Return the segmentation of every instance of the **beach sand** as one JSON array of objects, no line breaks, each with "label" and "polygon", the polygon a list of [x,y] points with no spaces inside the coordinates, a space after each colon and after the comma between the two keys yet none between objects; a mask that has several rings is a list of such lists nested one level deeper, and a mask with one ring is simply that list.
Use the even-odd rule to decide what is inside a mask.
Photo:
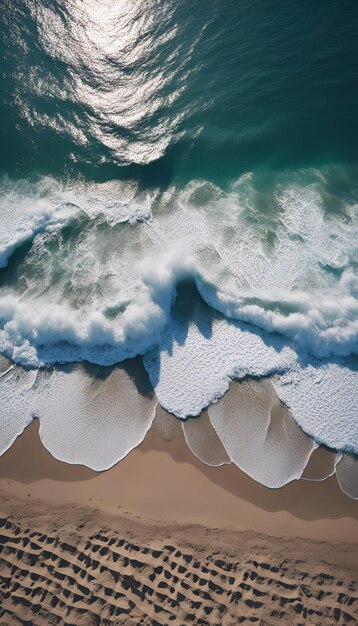
[{"label": "beach sand", "polygon": [[334,477],[322,482],[297,481],[279,490],[270,490],[256,483],[231,464],[213,469],[199,462],[187,448],[179,429],[175,440],[163,441],[152,429],[142,444],[112,469],[101,473],[57,461],[41,445],[36,420],[0,459],[1,520],[0,569],[0,624],[74,625],[109,624],[225,624],[254,623],[275,625],[279,623],[323,625],[357,623],[357,586],[358,540],[358,505],[341,492]]}]

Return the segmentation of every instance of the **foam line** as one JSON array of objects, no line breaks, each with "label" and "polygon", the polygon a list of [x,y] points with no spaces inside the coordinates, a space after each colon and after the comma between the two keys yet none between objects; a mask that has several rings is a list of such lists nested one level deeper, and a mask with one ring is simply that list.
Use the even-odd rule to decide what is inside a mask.
[{"label": "foam line", "polygon": [[300,478],[315,447],[314,442],[300,430],[286,408],[280,402],[270,380],[260,381],[247,381],[231,383],[228,393],[218,402],[210,406],[208,410],[211,422],[232,462],[263,485],[274,488],[280,487],[295,479]]},{"label": "foam line", "polygon": [[336,469],[336,473],[339,484],[343,492],[351,498],[354,499],[358,499],[358,460],[357,456],[347,454],[343,454],[341,460],[337,464]]},{"label": "foam line", "polygon": [[357,366],[355,362],[350,362],[350,368],[346,362],[337,360],[336,362],[318,361],[304,366],[298,366],[290,371],[273,379],[274,386],[279,397],[289,408],[294,418],[304,431],[314,438],[320,444],[324,444],[330,448],[358,454],[358,431],[357,426],[358,404],[358,383]]},{"label": "foam line", "polygon": [[157,404],[155,396],[147,385],[138,386],[131,371],[118,367],[111,370],[87,371],[82,366],[75,366],[70,372],[55,370],[48,379],[44,381],[37,399],[37,413],[40,420],[40,436],[44,445],[56,458],[69,463],[83,464],[98,471],[107,469],[123,458],[143,440],[153,421]]},{"label": "foam line", "polygon": [[207,465],[217,467],[231,462],[222,443],[212,425],[207,411],[205,411],[197,418],[190,418],[182,423],[182,427],[185,439],[187,444],[194,455]]}]

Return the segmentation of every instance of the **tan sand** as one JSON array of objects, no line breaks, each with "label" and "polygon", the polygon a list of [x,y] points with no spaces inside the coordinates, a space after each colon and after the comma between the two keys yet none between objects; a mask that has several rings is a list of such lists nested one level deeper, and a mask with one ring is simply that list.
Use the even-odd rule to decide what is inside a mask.
[{"label": "tan sand", "polygon": [[269,626],[280,624],[331,626],[358,622],[355,555],[348,544],[328,544],[301,539],[289,540],[272,538],[249,531],[241,532],[206,528],[190,524],[149,523],[127,517],[110,515],[94,509],[72,505],[50,506],[40,501],[20,502],[3,494],[0,513],[0,625],[13,626],[23,624],[41,626],[141,625],[166,626],[171,623],[176,625],[225,626],[254,623]]},{"label": "tan sand", "polygon": [[116,466],[106,472],[97,473],[84,467],[68,465],[55,460],[42,446],[38,433],[38,423],[36,420],[0,459],[0,489],[20,498],[42,499],[57,503],[74,503],[93,506],[111,513],[126,512],[147,519],[184,523],[198,523],[206,526],[244,530],[249,529],[280,537],[287,536],[311,538],[323,541],[339,541],[358,544],[358,504],[340,492],[335,476],[323,482],[296,481],[279,490],[270,490],[255,482],[233,465],[214,468],[208,467],[195,458],[186,445],[179,430],[175,441],[162,441],[151,430],[143,443]]},{"label": "tan sand", "polygon": [[334,477],[322,483],[297,482],[276,491],[260,486],[233,466],[210,468],[195,459],[180,436],[169,442],[161,440],[151,431],[141,446],[111,470],[98,474],[84,467],[70,466],[53,459],[40,443],[36,421],[24,433],[0,461],[0,626],[12,626],[26,623],[38,626],[153,625],[183,624],[226,626],[247,623],[275,626],[279,624],[331,626],[358,623],[357,609],[358,505],[340,492]]}]

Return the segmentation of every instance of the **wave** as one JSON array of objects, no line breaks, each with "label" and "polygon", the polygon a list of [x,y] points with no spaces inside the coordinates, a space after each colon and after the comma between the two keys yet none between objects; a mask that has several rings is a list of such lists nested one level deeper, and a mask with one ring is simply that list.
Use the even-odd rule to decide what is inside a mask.
[{"label": "wave", "polygon": [[0,238],[0,268],[6,267],[10,258],[23,243],[34,240],[35,236],[60,230],[80,217],[82,212],[92,220],[101,214],[108,223],[144,221],[151,218],[151,208],[152,198],[149,193],[139,201],[134,199],[137,189],[135,182],[112,181],[105,183],[80,184],[73,185],[62,183],[50,176],[44,177],[34,181],[24,179],[15,183],[5,175],[0,180],[1,201],[0,208],[1,231]]},{"label": "wave", "polygon": [[[2,180],[3,267],[0,276],[0,351],[18,365],[35,368],[80,361],[109,366],[141,354],[152,385],[162,406],[182,419],[199,413],[224,395],[232,379],[272,376],[277,393],[290,406],[299,425],[319,442],[351,452],[358,451],[354,424],[356,409],[353,395],[357,389],[356,358],[358,351],[358,280],[355,272],[358,223],[355,201],[336,198],[335,211],[327,210],[329,172],[311,170],[306,172],[284,172],[264,194],[254,175],[246,174],[225,191],[206,181],[193,181],[188,186],[142,191],[132,181],[97,184],[81,181],[66,183],[47,178],[29,181]],[[310,401],[302,403],[299,396],[309,387],[312,400],[320,396],[320,409],[316,415]],[[330,385],[336,390],[337,401],[324,402]],[[344,407],[344,426],[335,419],[337,405]],[[23,255],[13,254],[26,240],[29,244]]]},{"label": "wave", "polygon": [[216,309],[220,311],[228,318],[240,320],[254,325],[270,333],[277,332],[291,339],[297,346],[307,350],[312,354],[320,358],[332,356],[346,356],[358,354],[358,302],[356,296],[358,292],[358,278],[352,271],[346,270],[337,285],[337,294],[322,294],[318,301],[317,295],[298,291],[293,294],[288,294],[278,291],[274,293],[254,291],[246,293],[244,289],[240,294],[227,293],[217,290],[207,290],[205,285],[199,278],[198,283],[199,291],[205,301]]},{"label": "wave", "polygon": [[24,366],[40,366],[82,360],[109,365],[144,352],[155,344],[161,342],[161,335],[169,321],[178,282],[184,278],[191,277],[195,280],[199,293],[208,305],[224,314],[225,318],[246,322],[267,333],[278,333],[292,339],[297,348],[307,350],[312,354],[319,357],[358,355],[358,302],[355,296],[358,290],[358,278],[351,272],[345,272],[336,287],[341,297],[323,296],[317,302],[317,296],[298,292],[285,298],[283,294],[266,295],[237,289],[236,294],[223,291],[212,285],[207,289],[208,274],[204,280],[192,254],[179,246],[177,250],[143,260],[140,265],[141,283],[137,287],[133,298],[115,319],[110,319],[107,314],[109,307],[93,310],[83,307],[79,310],[73,310],[66,304],[48,303],[44,297],[34,299],[11,294],[0,297],[0,319],[3,327],[0,333],[0,348],[3,353]]}]

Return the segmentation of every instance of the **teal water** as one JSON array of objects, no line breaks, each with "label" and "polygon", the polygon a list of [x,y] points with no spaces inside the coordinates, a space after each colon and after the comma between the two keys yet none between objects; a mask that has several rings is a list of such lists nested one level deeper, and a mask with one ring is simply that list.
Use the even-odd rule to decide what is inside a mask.
[{"label": "teal water", "polygon": [[34,170],[54,174],[73,173],[101,179],[136,174],[147,182],[187,181],[198,177],[226,184],[248,170],[317,166],[329,163],[356,164],[357,111],[358,101],[356,36],[358,9],[355,0],[301,2],[297,0],[240,1],[178,2],[147,1],[143,2],[10,1],[4,0],[1,24],[3,46],[1,126],[1,168],[17,175]]},{"label": "teal water", "polygon": [[[223,395],[231,378],[275,376],[277,392],[290,408],[296,421],[318,441],[341,450],[358,452],[357,414],[358,294],[357,264],[358,208],[358,62],[357,49],[358,5],[356,1],[248,0],[193,1],[155,0],[3,0],[1,22],[0,195],[0,352],[27,369],[83,360],[106,366],[141,356],[161,404],[181,418],[197,413]],[[317,392],[316,409],[306,410],[300,398]],[[181,401],[174,379],[186,389],[186,401]]]}]

